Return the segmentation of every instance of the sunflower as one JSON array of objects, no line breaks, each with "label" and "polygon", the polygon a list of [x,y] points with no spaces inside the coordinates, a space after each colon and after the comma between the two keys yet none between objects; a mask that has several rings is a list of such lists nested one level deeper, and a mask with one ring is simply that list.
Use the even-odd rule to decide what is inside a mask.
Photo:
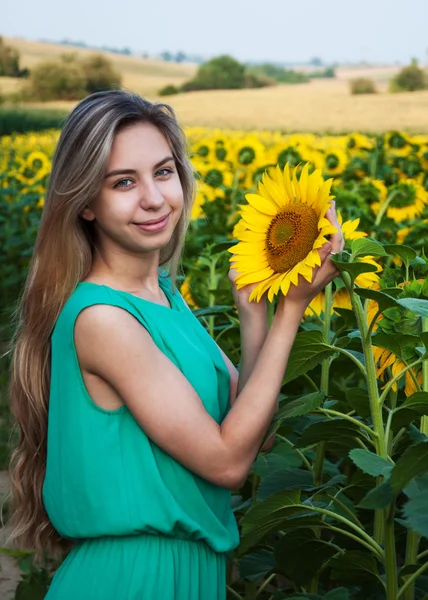
[{"label": "sunflower", "polygon": [[[422,319],[410,312],[410,316],[405,315],[400,322],[396,324],[389,319],[388,312],[382,313],[376,317],[378,311],[378,303],[374,300],[369,300],[366,307],[367,323],[369,324],[376,318],[373,328],[374,333],[379,327],[391,331],[392,334],[395,330],[399,333],[408,332],[413,334],[420,333]],[[386,370],[390,367],[392,378],[401,372],[406,366],[402,359],[389,350],[377,346],[373,346],[373,354],[376,366],[376,377],[384,382]],[[408,396],[418,391],[418,384],[422,386],[423,376],[421,366],[408,370],[405,375],[404,393]],[[422,278],[418,280],[406,281],[398,284],[399,288],[403,289],[403,293],[399,297],[425,297],[424,292],[424,286],[425,282]],[[406,362],[411,362],[416,356],[410,356]],[[393,386],[393,390],[397,391],[397,381]]]},{"label": "sunflower", "polygon": [[[428,192],[416,181],[408,178],[406,181],[402,181],[390,188],[389,193],[392,198],[386,212],[388,218],[392,219],[396,222],[400,222],[409,219],[413,219],[421,214],[428,203]],[[382,206],[382,202],[378,203],[373,203],[371,207],[374,213],[378,214]]]},{"label": "sunflower", "polygon": [[299,181],[295,168],[291,177],[289,164],[285,164],[283,172],[278,165],[271,178],[266,172],[258,186],[258,194],[246,194],[248,204],[240,209],[247,228],[237,236],[240,242],[228,250],[234,255],[230,259],[238,273],[236,284],[238,289],[249,284],[257,284],[251,294],[249,299],[259,301],[266,291],[270,302],[280,290],[286,296],[292,283],[297,286],[300,274],[311,283],[313,276],[313,268],[322,264],[318,250],[327,240],[325,236],[337,231],[325,217],[332,198],[330,191],[332,180],[324,181],[320,169],[309,175],[309,164],[304,164]]},{"label": "sunflower", "polygon": [[360,218],[358,218],[353,220],[349,220],[343,223],[343,218],[339,210],[337,214],[338,218],[338,221],[341,226],[343,236],[346,242],[348,240],[353,240],[365,237],[368,235],[366,232],[356,231],[358,227],[360,222]]},{"label": "sunflower", "polygon": [[[383,381],[385,377],[385,372],[388,367],[391,367],[391,372],[392,378],[401,372],[406,366],[395,354],[388,350],[380,347],[373,346],[373,351],[376,367],[376,374],[377,378]],[[406,396],[409,396],[418,391],[418,388],[415,382],[415,379],[421,386],[422,382],[422,370],[416,373],[415,369],[410,369],[405,374],[405,382],[404,391]],[[395,382],[392,387],[395,392],[397,389],[397,382]]]},{"label": "sunflower", "polygon": [[325,173],[329,175],[334,176],[342,174],[346,167],[349,161],[346,152],[340,148],[331,148],[325,151],[325,160],[324,169]]},{"label": "sunflower", "polygon": [[[375,261],[373,256],[366,256],[358,259],[358,262],[362,262],[372,264],[377,268],[377,272],[370,272],[359,274],[355,280],[355,284],[360,287],[375,289],[379,288],[379,280],[380,278],[378,274],[382,269]],[[359,225],[360,219],[349,220],[344,222],[340,211],[338,211],[338,220],[341,227],[345,242],[368,236],[367,232],[356,231]],[[332,311],[336,308],[340,308],[353,309],[348,291],[344,287],[335,292],[333,299]],[[324,292],[320,292],[312,301],[305,311],[304,316],[310,316],[314,314],[320,315],[324,312],[325,300]]]},{"label": "sunflower", "polygon": [[191,289],[188,276],[184,280],[181,285],[180,292],[183,298],[188,305],[193,308],[197,308],[196,304],[193,298],[191,291]]}]

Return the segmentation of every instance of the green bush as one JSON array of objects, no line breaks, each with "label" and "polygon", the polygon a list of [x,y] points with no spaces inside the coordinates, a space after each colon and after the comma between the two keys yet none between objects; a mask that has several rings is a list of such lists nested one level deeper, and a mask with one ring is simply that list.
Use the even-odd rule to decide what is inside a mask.
[{"label": "green bush", "polygon": [[83,98],[86,94],[85,77],[81,65],[75,55],[70,55],[64,54],[57,60],[49,60],[38,64],[31,72],[27,94],[32,98],[43,101],[56,100],[74,100]]},{"label": "green bush", "polygon": [[316,71],[309,73],[309,77],[312,79],[313,78],[335,78],[336,76],[335,67],[331,66],[331,67],[324,68],[326,69],[320,71]]},{"label": "green bush", "polygon": [[350,84],[351,94],[355,95],[362,94],[372,94],[377,92],[374,82],[368,78],[361,77],[350,80]]},{"label": "green bush", "polygon": [[110,89],[118,89],[121,85],[121,79],[120,75],[115,69],[110,60],[101,54],[94,54],[82,59],[81,64],[85,80],[85,92],[88,94]]},{"label": "green bush", "polygon": [[18,133],[23,133],[31,131],[41,131],[60,127],[67,114],[59,111],[31,110],[11,108],[4,107],[0,109],[0,136],[5,135],[10,135],[15,132]]},{"label": "green bush", "polygon": [[160,89],[158,93],[161,96],[167,96],[174,95],[180,93],[180,89],[177,87],[171,84],[169,84]]},{"label": "green bush", "polygon": [[18,77],[22,77],[27,76],[29,72],[28,69],[20,69],[20,57],[18,51],[12,47],[5,44],[3,37],[0,36],[0,76]]},{"label": "green bush", "polygon": [[259,77],[252,73],[245,73],[245,79],[244,88],[260,88],[269,86],[274,83],[266,77]]},{"label": "green bush", "polygon": [[264,78],[269,80],[272,82],[292,84],[293,83],[305,83],[309,81],[308,75],[302,72],[286,69],[272,63],[265,63],[260,65],[256,65],[249,67],[248,72],[260,78]]},{"label": "green bush", "polygon": [[27,97],[43,101],[56,100],[78,100],[91,93],[103,90],[120,88],[121,82],[120,74],[116,72],[111,62],[101,54],[94,54],[82,59],[75,54],[64,54],[57,60],[50,60],[40,63],[32,70],[28,87],[26,93]]},{"label": "green bush", "polygon": [[245,66],[230,56],[224,55],[214,58],[200,66],[196,75],[193,79],[183,85],[182,89],[185,91],[202,90],[217,89],[242,89],[245,85]]},{"label": "green bush", "polygon": [[405,67],[391,80],[390,87],[390,92],[398,92],[424,90],[428,85],[426,73],[419,67],[416,60],[414,60],[411,65]]}]

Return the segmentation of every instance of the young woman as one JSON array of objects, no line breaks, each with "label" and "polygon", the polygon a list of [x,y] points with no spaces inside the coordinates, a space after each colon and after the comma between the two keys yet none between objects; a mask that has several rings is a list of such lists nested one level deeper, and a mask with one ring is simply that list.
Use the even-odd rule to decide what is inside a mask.
[{"label": "young woman", "polygon": [[[20,319],[15,343],[11,390],[12,409],[21,435],[11,463],[14,535],[26,547],[34,547],[39,555],[66,547],[73,548],[53,578],[47,600],[217,600],[225,598],[225,553],[238,545],[239,536],[230,504],[230,492],[244,483],[274,414],[287,359],[304,310],[312,298],[337,274],[328,254],[342,250],[343,240],[339,232],[320,251],[322,262],[311,285],[303,281],[281,300],[268,334],[265,303],[248,303],[249,289],[233,290],[241,322],[242,356],[240,375],[193,315],[173,285],[193,197],[193,176],[181,131],[170,108],[122,91],[96,93],[83,100],[67,118],[56,150],[40,228],[20,308]],[[327,216],[340,231],[333,208]]]}]

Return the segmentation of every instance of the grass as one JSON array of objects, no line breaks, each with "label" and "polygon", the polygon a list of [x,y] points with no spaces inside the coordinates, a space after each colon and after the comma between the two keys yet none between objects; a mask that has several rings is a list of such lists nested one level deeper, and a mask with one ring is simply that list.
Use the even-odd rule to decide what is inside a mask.
[{"label": "grass", "polygon": [[[161,100],[173,105],[183,126],[199,126],[241,129],[272,129],[290,132],[305,131],[320,133],[341,133],[355,131],[379,133],[394,129],[405,130],[416,133],[428,133],[428,91],[392,95],[387,92],[388,81],[396,71],[396,67],[356,68],[344,67],[337,69],[337,80],[314,80],[310,83],[249,90],[218,91],[196,92],[161,98],[157,96],[158,90],[168,84],[179,85],[194,75],[197,66],[189,64],[177,64],[130,56],[106,53],[123,75],[123,86],[142,95],[152,101]],[[6,42],[16,47],[21,53],[22,65],[30,68],[39,61],[55,57],[62,53],[75,51],[79,54],[89,54],[91,50],[10,38],[6,38]],[[370,95],[352,96],[349,90],[349,80],[360,76],[369,77],[374,80],[379,93]],[[51,102],[30,106],[69,111],[74,106],[75,102]],[[21,84],[11,78],[0,78],[0,92],[11,93]]]}]

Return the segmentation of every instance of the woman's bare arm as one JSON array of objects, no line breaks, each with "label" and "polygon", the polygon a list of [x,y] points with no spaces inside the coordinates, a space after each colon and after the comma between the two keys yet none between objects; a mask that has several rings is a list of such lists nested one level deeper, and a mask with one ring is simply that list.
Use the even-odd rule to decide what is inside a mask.
[{"label": "woman's bare arm", "polygon": [[149,334],[132,315],[117,307],[105,305],[97,305],[86,308],[78,317],[75,328],[75,342],[81,368],[103,379],[117,392],[148,436],[168,453],[193,472],[220,486],[231,489],[238,489],[245,480],[273,417],[289,354],[305,308],[311,299],[338,273],[327,257],[332,244],[326,244],[319,250],[323,264],[316,272],[312,284],[302,278],[298,286],[293,286],[286,298],[281,297],[272,325],[252,371],[221,426],[208,414],[194,389],[175,365],[157,347]]},{"label": "woman's bare arm", "polygon": [[259,449],[276,408],[276,402],[289,353],[304,310],[303,306],[283,302],[275,317],[270,331],[251,375],[223,423],[219,425],[207,412],[194,389],[180,371],[154,343],[150,335],[133,316],[120,308],[107,305],[96,305],[86,308],[78,317],[75,328],[75,342],[81,368],[102,378],[117,392],[142,428],[154,442],[188,468],[202,477],[225,488],[236,489],[241,486]]}]

